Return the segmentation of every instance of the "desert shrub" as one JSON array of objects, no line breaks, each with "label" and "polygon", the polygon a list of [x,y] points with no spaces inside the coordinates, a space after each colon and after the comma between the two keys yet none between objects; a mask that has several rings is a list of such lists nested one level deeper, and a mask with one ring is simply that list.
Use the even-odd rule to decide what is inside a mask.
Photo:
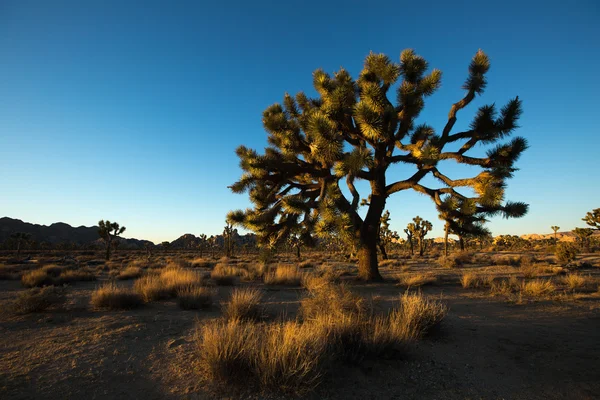
[{"label": "desert shrub", "polygon": [[577,255],[579,251],[575,245],[571,243],[564,242],[560,242],[556,247],[555,254],[560,265],[565,265],[575,261]]},{"label": "desert shrub", "polygon": [[65,299],[65,292],[64,288],[50,286],[40,288],[35,288],[24,291],[18,293],[16,297],[9,306],[9,309],[16,314],[26,314],[34,312],[41,312],[51,307],[61,305]]},{"label": "desert shrub", "polygon": [[172,296],[176,295],[178,290],[186,288],[190,286],[199,286],[203,284],[203,276],[197,271],[180,268],[167,268],[159,274],[160,279],[168,289]]},{"label": "desert shrub", "polygon": [[[443,256],[437,259],[438,264],[443,268],[450,268],[448,269],[457,268],[463,266],[466,256],[463,255],[463,253],[455,253],[448,256]],[[464,253],[467,254],[469,253]]]},{"label": "desert shrub", "polygon": [[430,331],[434,327],[440,323],[447,313],[447,307],[439,301],[427,299],[419,293],[412,293],[406,292],[400,299],[399,307],[390,314],[390,328],[396,337],[403,341],[408,340],[412,340],[420,338]]},{"label": "desert shrub", "polygon": [[21,279],[23,286],[28,288],[35,287],[40,287],[44,286],[53,285],[59,281],[50,275],[42,269],[30,271],[22,275]]},{"label": "desert shrub", "polygon": [[213,262],[204,258],[193,258],[190,263],[192,267],[201,268],[209,268],[213,266],[214,264]]},{"label": "desert shrub", "polygon": [[541,297],[550,294],[555,291],[555,286],[548,280],[530,280],[532,281],[523,282],[521,286],[521,292],[526,295],[533,297]]},{"label": "desert shrub", "polygon": [[579,289],[585,287],[591,279],[582,275],[572,273],[569,274],[563,277],[562,282],[567,285],[568,288],[572,290]]},{"label": "desert shrub", "polygon": [[177,299],[179,307],[186,310],[195,309],[200,309],[209,308],[213,303],[213,299],[215,292],[213,289],[201,286],[189,286],[178,291],[177,295]]},{"label": "desert shrub", "polygon": [[117,279],[122,280],[134,279],[137,278],[141,276],[143,272],[141,268],[140,267],[132,266],[130,265],[123,270],[119,272],[118,276],[117,274]]},{"label": "desert shrub", "polygon": [[113,282],[112,282],[99,287],[92,293],[91,300],[91,304],[96,308],[104,308],[112,310],[127,309],[135,308],[141,306],[143,303],[143,299],[141,295],[128,288],[119,287]]},{"label": "desert shrub", "polygon": [[48,275],[52,277],[58,277],[65,269],[64,267],[57,265],[53,264],[49,264],[42,267],[41,270],[45,272]]},{"label": "desert shrub", "polygon": [[300,284],[302,278],[302,274],[299,269],[295,266],[291,265],[278,265],[275,269],[268,272],[264,275],[264,283],[270,285],[290,285],[295,286]]},{"label": "desert shrub", "polygon": [[460,281],[463,288],[476,288],[482,285],[482,281],[478,274],[477,274],[473,272],[464,272],[461,276]]},{"label": "desert shrub", "polygon": [[263,316],[263,309],[261,302],[263,294],[260,290],[252,288],[240,288],[232,291],[230,299],[225,305],[223,311],[226,318],[231,320],[235,319],[246,320],[256,320]]},{"label": "desert shrub", "polygon": [[189,261],[182,258],[170,258],[172,259],[168,259],[167,265],[167,269],[185,269],[191,267],[191,263]]},{"label": "desert shrub", "polygon": [[311,260],[305,260],[299,264],[299,268],[304,269],[310,268],[314,268],[315,267],[315,263]]},{"label": "desert shrub", "polygon": [[268,268],[265,264],[257,263],[252,263],[245,266],[245,273],[242,277],[242,280],[247,281],[254,281],[262,279],[267,272]]},{"label": "desert shrub", "polygon": [[473,257],[473,263],[485,265],[488,264],[492,264],[493,262],[492,258],[490,255],[486,254],[478,254]]},{"label": "desert shrub", "polygon": [[246,275],[246,271],[244,269],[226,264],[219,263],[215,267],[211,273],[211,278],[217,285],[224,286],[229,286],[235,284],[235,277],[242,277]]},{"label": "desert shrub", "polygon": [[513,266],[515,267],[520,265],[521,261],[521,257],[519,256],[511,256],[505,255],[503,256],[496,256],[492,258],[494,264],[499,265],[506,265]]},{"label": "desert shrub", "polygon": [[157,301],[158,300],[167,299],[173,296],[172,290],[161,279],[159,275],[147,275],[137,279],[134,283],[134,291],[140,295],[145,302]]},{"label": "desert shrub", "polygon": [[0,264],[0,280],[20,280],[21,276],[14,266],[9,266],[2,264]]},{"label": "desert shrub", "polygon": [[537,266],[533,264],[529,263],[522,263],[519,269],[522,275],[526,278],[532,278],[536,277],[539,273],[541,269]]},{"label": "desert shrub", "polygon": [[415,274],[404,274],[398,275],[397,279],[399,284],[403,286],[410,287],[418,287],[429,284],[433,283],[437,280],[434,274],[428,273],[417,273]]},{"label": "desert shrub", "polygon": [[59,277],[60,281],[64,283],[70,283],[80,281],[92,281],[96,280],[96,276],[91,269],[87,268],[83,268],[78,270],[67,270],[62,273]]},{"label": "desert shrub", "polygon": [[490,286],[490,295],[499,295],[508,296],[521,288],[521,283],[514,275],[510,278],[497,278],[492,280]]},{"label": "desert shrub", "polygon": [[368,305],[365,299],[349,290],[346,285],[340,284],[336,284],[326,281],[321,281],[320,284],[309,284],[310,288],[307,296],[301,300],[300,313],[303,319],[307,320],[314,319],[322,315],[346,315],[351,314],[362,315],[368,313]]}]

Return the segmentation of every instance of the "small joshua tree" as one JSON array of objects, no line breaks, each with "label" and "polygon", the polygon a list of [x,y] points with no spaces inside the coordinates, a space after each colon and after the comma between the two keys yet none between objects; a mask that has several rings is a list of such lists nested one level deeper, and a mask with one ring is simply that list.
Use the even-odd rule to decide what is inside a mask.
[{"label": "small joshua tree", "polygon": [[387,251],[387,247],[395,240],[399,239],[399,236],[397,232],[390,229],[390,213],[387,209],[382,216],[380,221],[379,242],[379,247],[382,254],[382,259],[388,259]]},{"label": "small joshua tree", "polygon": [[113,242],[114,239],[120,235],[126,230],[125,226],[121,227],[118,223],[114,222],[112,223],[108,220],[100,220],[98,224],[99,226],[98,232],[100,236],[104,241],[106,246],[106,254],[105,259],[108,260],[110,259],[110,253]]},{"label": "small joshua tree", "polygon": [[[413,218],[413,223],[408,223],[407,229],[412,233],[412,237],[416,238],[419,249],[419,255],[422,257],[425,249],[425,237],[428,232],[432,230],[432,226],[431,222],[423,219],[419,216]],[[411,254],[412,252],[412,245],[411,247]]]},{"label": "small joshua tree", "polygon": [[413,236],[414,225],[413,223],[409,223],[406,229],[404,229],[404,232],[407,236],[407,242],[409,243],[411,255],[414,255],[414,251]]},{"label": "small joshua tree", "polygon": [[557,232],[559,231],[560,227],[558,226],[551,226],[551,228],[554,232],[554,242],[557,243]]},{"label": "small joshua tree", "polygon": [[232,256],[233,248],[233,243],[232,238],[234,230],[233,231],[233,227],[228,221],[226,225],[224,228],[223,234],[224,238],[224,244],[227,258]]},{"label": "small joshua tree", "polygon": [[296,255],[299,260],[301,257],[301,247],[303,243],[302,239],[299,235],[293,234],[292,233],[288,239],[288,244],[291,248],[296,250]]},{"label": "small joshua tree", "polygon": [[588,225],[592,227],[593,229],[600,230],[600,208],[597,208],[592,211],[587,213],[585,217],[582,220]]},{"label": "small joshua tree", "polygon": [[578,241],[581,247],[584,251],[589,252],[590,250],[590,241],[592,234],[593,236],[594,230],[591,228],[576,228],[572,231],[576,236]]},{"label": "small joshua tree", "polygon": [[207,247],[208,243],[208,239],[206,234],[201,234],[200,233],[199,238],[198,248],[200,252],[200,257],[203,257],[203,253],[204,251]]},{"label": "small joshua tree", "polygon": [[31,234],[22,232],[17,232],[10,235],[10,238],[15,241],[16,244],[17,256],[20,256],[21,251],[24,244],[28,243],[31,239]]}]

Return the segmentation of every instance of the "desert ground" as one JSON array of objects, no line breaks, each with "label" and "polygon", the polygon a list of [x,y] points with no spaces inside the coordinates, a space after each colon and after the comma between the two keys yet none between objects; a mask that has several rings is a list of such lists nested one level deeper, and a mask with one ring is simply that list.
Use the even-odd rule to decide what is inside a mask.
[{"label": "desert ground", "polygon": [[[27,260],[8,253],[0,257],[0,397],[4,399],[135,399],[304,398],[319,399],[600,399],[600,350],[598,346],[600,327],[600,254],[582,254],[571,268],[560,267],[552,255],[541,252],[481,252],[457,254],[451,263],[440,262],[439,255],[411,256],[399,251],[380,264],[384,282],[366,283],[356,280],[356,264],[330,253],[305,253],[300,261],[292,254],[279,254],[264,267],[256,254],[220,258],[190,252],[164,252],[147,257],[141,252],[119,251],[106,263],[99,252],[52,252],[32,254]],[[377,357],[363,357],[359,361],[331,363],[312,389],[294,394],[233,384],[217,384],[206,375],[202,360],[202,326],[223,317],[232,292],[244,288],[256,288],[261,294],[259,324],[300,320],[302,303],[307,295],[306,276],[324,276],[368,302],[372,313],[383,314],[394,308],[405,293],[415,293],[448,307],[444,318],[418,339],[409,340]],[[194,271],[209,294],[197,306],[187,307],[178,295],[150,298],[137,282],[148,276],[158,276],[166,270]],[[143,301],[112,305],[94,298],[94,293],[109,284],[130,294],[142,293]],[[57,290],[47,302],[33,299],[40,289],[29,289],[23,286],[47,286]],[[278,269],[294,272],[276,280]],[[41,278],[30,272],[44,270]]]}]

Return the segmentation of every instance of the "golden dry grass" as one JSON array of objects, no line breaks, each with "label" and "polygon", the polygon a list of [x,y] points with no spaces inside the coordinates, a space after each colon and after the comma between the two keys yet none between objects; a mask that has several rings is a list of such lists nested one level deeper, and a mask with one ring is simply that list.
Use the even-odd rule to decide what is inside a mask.
[{"label": "golden dry grass", "polygon": [[293,265],[279,265],[264,275],[264,283],[270,285],[286,285],[295,286],[300,285],[302,278],[302,273],[299,268]]},{"label": "golden dry grass", "polygon": [[543,280],[537,279],[535,280],[527,281],[522,283],[521,288],[521,293],[527,296],[536,297],[541,297],[549,295],[553,293],[557,289],[552,282],[548,280]]},{"label": "golden dry grass", "polygon": [[263,294],[260,290],[252,288],[240,288],[232,291],[230,299],[225,305],[223,309],[223,313],[226,318],[232,320],[238,319],[243,320],[252,320],[259,319],[263,313],[263,309],[261,302]]},{"label": "golden dry grass", "polygon": [[190,287],[194,287],[203,285],[203,276],[197,271],[179,268],[168,268],[157,274],[147,275],[142,277],[135,281],[134,286],[134,290],[142,296],[146,302],[170,298],[177,296],[178,291],[186,289]]},{"label": "golden dry grass", "polygon": [[37,270],[29,271],[22,275],[21,279],[23,286],[28,288],[35,287],[39,287],[43,286],[52,285],[55,283],[55,279],[45,271],[42,268]]},{"label": "golden dry grass", "polygon": [[201,286],[191,286],[181,289],[177,293],[177,300],[179,307],[186,310],[195,309],[202,309],[209,308],[213,303],[213,298],[215,294],[215,290],[214,289]]},{"label": "golden dry grass", "polygon": [[431,273],[416,273],[414,274],[401,274],[397,276],[398,281],[399,285],[410,287],[418,287],[433,283],[437,280],[436,276]]},{"label": "golden dry grass", "polygon": [[9,306],[10,310],[14,313],[19,314],[26,314],[34,312],[41,312],[51,307],[61,305],[65,299],[65,291],[63,288],[59,288],[52,286],[48,286],[43,288],[35,288],[24,291],[18,293],[16,297]]},{"label": "golden dry grass", "polygon": [[142,268],[136,266],[132,266],[130,265],[123,270],[119,272],[118,276],[117,274],[117,279],[122,280],[134,279],[139,278],[142,274],[143,273]]},{"label": "golden dry grass", "polygon": [[113,281],[98,288],[92,293],[91,300],[92,306],[96,308],[104,308],[114,310],[135,308],[141,306],[143,303],[143,299],[141,295],[128,288],[118,287]]},{"label": "golden dry grass", "polygon": [[235,277],[242,277],[247,275],[247,272],[243,269],[236,266],[232,266],[224,263],[218,263],[210,274],[211,279],[218,285],[225,286],[229,286],[235,284]]},{"label": "golden dry grass", "polygon": [[562,282],[567,285],[570,290],[574,290],[583,288],[589,284],[591,280],[590,277],[585,277],[587,276],[571,273],[563,277]]}]

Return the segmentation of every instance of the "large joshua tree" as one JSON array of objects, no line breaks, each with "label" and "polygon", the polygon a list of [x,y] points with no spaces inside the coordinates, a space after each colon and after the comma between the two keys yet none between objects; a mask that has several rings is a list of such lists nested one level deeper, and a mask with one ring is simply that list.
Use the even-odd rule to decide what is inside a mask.
[{"label": "large joshua tree", "polygon": [[600,207],[589,212],[588,211],[586,215],[582,220],[588,225],[592,227],[593,229],[600,230]]},{"label": "large joshua tree", "polygon": [[[439,206],[446,195],[472,200],[480,211],[517,218],[527,212],[527,204],[504,201],[505,182],[515,170],[513,165],[527,146],[525,138],[517,137],[506,143],[498,144],[481,157],[466,155],[477,144],[496,144],[514,131],[521,112],[521,101],[516,97],[498,111],[493,104],[480,107],[468,130],[452,133],[459,112],[484,91],[487,83],[485,76],[490,66],[489,59],[480,49],[470,62],[468,77],[463,86],[465,96],[451,106],[447,122],[438,133],[429,125],[415,123],[428,97],[440,87],[442,73],[436,69],[429,72],[427,61],[410,49],[402,51],[399,64],[382,54],[368,54],[358,79],[354,80],[346,70],[341,69],[332,76],[320,69],[313,73],[313,83],[318,96],[311,99],[301,92],[294,97],[286,93],[282,104],[271,105],[263,112],[263,124],[268,134],[269,145],[262,154],[241,145],[237,151],[244,174],[231,188],[236,193],[248,192],[254,208],[229,213],[229,220],[256,232],[261,243],[287,237],[289,231],[299,229],[322,236],[337,232],[356,248],[359,260],[359,276],[366,280],[380,279],[377,260],[377,245],[380,219],[390,195],[405,190],[414,190],[431,198]],[[442,173],[440,168],[445,160],[481,168],[477,175],[468,178],[454,179]],[[369,205],[365,212],[359,212],[360,194],[355,184],[359,179],[369,184]],[[400,180],[388,182],[388,170],[402,163],[409,173]],[[421,183],[426,176],[434,176],[440,184],[436,187]],[[472,188],[472,198],[458,191],[460,187]],[[388,99],[391,90],[396,91],[395,102]]]},{"label": "large joshua tree", "polygon": [[125,226],[121,227],[118,223],[114,222],[111,223],[109,220],[100,220],[98,224],[99,226],[98,232],[100,236],[104,241],[106,246],[106,252],[105,259],[108,260],[110,259],[110,253],[113,242],[114,239],[120,235],[126,230]]}]

